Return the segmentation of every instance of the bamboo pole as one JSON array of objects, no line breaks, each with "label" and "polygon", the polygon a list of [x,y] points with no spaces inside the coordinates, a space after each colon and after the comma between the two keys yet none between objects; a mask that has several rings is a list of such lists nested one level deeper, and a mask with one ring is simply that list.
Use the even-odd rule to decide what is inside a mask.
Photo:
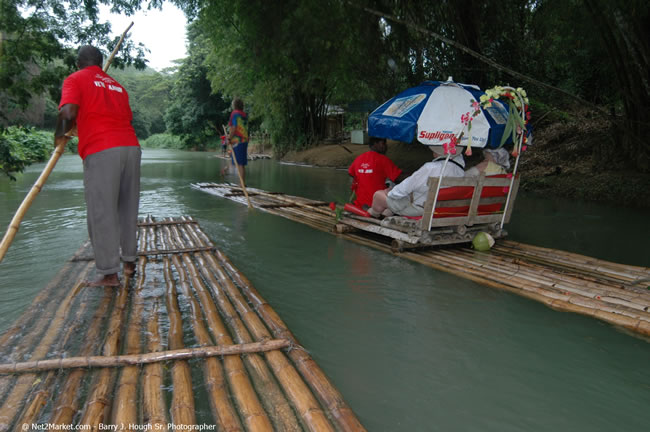
[{"label": "bamboo pole", "polygon": [[[300,376],[282,353],[278,352],[267,352],[265,356],[277,378],[295,407],[304,425],[310,430],[333,430],[322,409]],[[229,279],[222,273],[217,273],[217,278],[224,283],[230,299],[235,301],[235,306],[246,323],[250,331],[254,334],[256,339],[261,340],[271,337],[267,329],[259,322],[255,325],[255,314],[249,310],[239,310],[246,302],[242,303],[240,294]],[[214,270],[216,260],[213,255],[205,255]],[[201,237],[206,236],[201,231]]]},{"label": "bamboo pole", "polygon": [[[71,423],[78,410],[79,389],[88,369],[81,367],[70,372],[54,405],[53,415],[49,421],[49,423],[60,425],[66,425]],[[102,326],[105,316],[105,311],[107,311],[114,296],[115,292],[113,288],[105,288],[102,302],[98,305],[97,310],[86,335],[86,340],[91,342],[85,344],[80,354],[84,358],[88,357],[94,352],[99,344]]]},{"label": "bamboo pole", "polygon": [[266,192],[260,190],[256,190],[257,194],[271,198],[276,201],[284,202],[300,207],[305,208],[330,217],[335,216],[334,212],[330,210],[326,210],[320,207],[311,205],[307,203],[301,202],[283,195],[279,194],[270,194]]},{"label": "bamboo pole", "polygon": [[[253,387],[250,382],[241,358],[237,356],[232,356],[223,359],[227,379],[243,420],[249,430],[269,431],[273,429],[269,420],[265,413]],[[204,344],[210,340],[210,336],[200,320],[200,306],[192,294],[187,272],[182,265],[178,256],[173,256],[172,259],[180,277],[180,281],[185,297],[189,300],[194,319],[194,329],[199,343]],[[207,304],[203,304],[206,320],[218,345],[232,345],[233,343],[215,308]],[[182,245],[182,240],[177,236],[173,236],[171,230],[165,226],[165,231],[170,241]],[[218,386],[224,388],[223,372],[218,374],[219,380],[214,380],[214,390],[219,390]],[[217,418],[221,419],[219,408],[216,404],[220,395],[214,394],[213,404]],[[200,280],[192,279],[196,290],[205,290]],[[187,261],[190,257],[184,253],[183,260]]]},{"label": "bamboo pole", "polygon": [[[81,383],[87,372],[87,369],[81,368],[72,371],[68,374],[53,405],[53,413],[48,423],[57,424],[71,424],[73,418],[76,414],[78,410],[79,391]],[[113,299],[114,291],[112,288],[104,288],[104,294],[102,300],[97,306],[96,311],[91,320],[85,338],[88,342],[83,347],[80,353],[83,356],[88,356],[97,350],[99,344],[105,317],[105,312],[109,307]]]},{"label": "bamboo pole", "polygon": [[589,274],[590,273],[601,279],[607,277],[614,283],[628,284],[639,278],[650,276],[650,268],[639,267],[622,264],[613,263],[585,256],[562,251],[556,251],[553,249],[548,249],[526,245],[525,247],[511,247],[510,243],[505,245],[499,245],[498,252],[518,257],[524,257],[528,260],[537,262],[559,268],[565,268],[571,271],[577,271],[581,273]]},{"label": "bamboo pole", "polygon": [[[166,431],[168,422],[164,397],[162,389],[164,383],[163,372],[163,365],[159,362],[149,364],[145,365],[142,380],[142,396],[143,424],[151,426],[151,430],[162,431]],[[156,301],[153,306],[147,324],[147,347],[150,352],[158,352],[162,351],[162,347],[158,321],[158,302]]]},{"label": "bamboo pole", "polygon": [[[63,154],[68,140],[62,140],[56,145],[55,150],[51,156],[43,171],[19,207],[16,213],[12,219],[6,232],[0,244],[0,261],[1,263],[16,234],[25,215],[35,198],[41,190],[62,154]],[[107,71],[115,55],[129,30],[133,25],[133,21],[122,35],[119,41],[104,67],[104,71]]]},{"label": "bamboo pole", "polygon": [[[269,367],[259,355],[249,355],[244,359],[260,393],[267,411],[270,415],[276,430],[291,431],[298,431],[302,429],[292,407]],[[227,320],[239,340],[250,341],[254,340],[232,306],[224,296],[214,275],[206,268],[206,264],[202,257],[196,257],[201,266],[201,273],[210,281],[213,295],[218,295],[219,305]]]},{"label": "bamboo pole", "polygon": [[[243,430],[236,410],[229,401],[227,390],[226,376],[232,387],[234,398],[242,412],[241,416],[249,430],[271,430],[271,426],[257,399],[255,393],[247,379],[240,361],[230,362],[224,361],[227,374],[225,374],[220,363],[214,360],[204,363],[204,371],[206,378],[206,387],[209,393],[212,411],[218,426],[224,430]],[[193,328],[199,344],[205,345],[211,343],[211,337],[201,319],[201,307],[192,294],[188,276],[178,256],[174,256],[172,259],[179,274],[184,296],[189,300],[194,323]],[[209,303],[203,302],[203,312],[218,344],[225,343],[232,345],[232,341],[224,340],[222,336],[224,332],[218,313]],[[177,229],[165,227],[164,231],[169,241],[178,245],[187,246],[177,234]],[[194,289],[200,292],[202,287],[197,285],[197,281],[193,279]],[[183,261],[187,262],[190,258],[186,252],[183,256]]]},{"label": "bamboo pole", "polygon": [[[275,430],[290,431],[302,431],[301,427],[292,408],[267,365],[259,354],[253,353],[244,357],[244,361],[262,401],[265,409],[274,425]],[[218,295],[219,308],[223,314],[226,322],[232,330],[238,343],[253,343],[253,339],[234,309],[221,294],[218,282],[205,266],[207,265],[203,258],[197,255],[195,258],[199,265],[201,273],[208,282],[213,295]],[[288,340],[286,349],[290,346]]]},{"label": "bamboo pole", "polygon": [[[159,362],[145,364],[142,379],[142,420],[151,430],[162,431],[167,431],[168,419],[166,406],[163,392],[164,376],[163,364]],[[147,321],[146,344],[148,352],[160,352],[164,350],[161,341],[159,323],[159,303],[160,299],[156,298],[153,302]],[[150,215],[140,221],[140,225],[146,227],[148,233],[143,251],[156,249],[157,234],[154,219]],[[159,280],[154,277],[153,286],[158,288]]]},{"label": "bamboo pole", "polygon": [[[311,392],[313,390],[341,430],[352,431],[365,430],[345,403],[342,397],[315,363],[303,349],[293,348],[288,354],[296,367],[300,370],[302,378],[284,356],[279,353],[268,353],[266,357],[278,379],[294,404],[304,423],[312,430],[322,430],[321,428],[332,428],[323,411]],[[223,280],[226,291],[256,339],[264,339],[277,334],[280,318],[258,293],[251,290],[251,285],[245,285],[245,276],[234,270],[233,266],[226,267],[230,275],[246,293],[251,292],[251,296],[246,299],[226,276],[225,271],[221,267],[228,259],[219,251],[215,255],[207,257],[219,280]],[[285,325],[282,334],[298,348],[298,342]],[[273,316],[276,320],[269,323],[268,316]],[[257,313],[252,310],[249,301],[253,303],[253,307]],[[260,320],[260,316],[264,319],[264,323]]]},{"label": "bamboo pole", "polygon": [[[34,350],[31,357],[35,359],[40,359],[45,356],[59,334],[74,300],[80,289],[84,286],[84,282],[79,282],[75,286],[69,293],[58,308],[48,329],[41,339],[38,346]],[[34,374],[27,374],[19,377],[4,402],[0,408],[0,430],[5,425],[9,425],[18,411],[22,406],[25,396],[32,387],[34,382],[38,377]],[[88,264],[80,277],[84,278],[89,268]]]},{"label": "bamboo pole", "polygon": [[[287,360],[284,354],[280,352],[265,354],[266,359],[277,380],[294,407],[302,422],[308,430],[328,430],[332,428],[322,409],[293,367]],[[288,406],[277,406],[275,417],[285,423],[289,422],[290,430],[300,430],[300,426],[294,423],[294,417]],[[244,321],[257,340],[264,340],[270,336],[258,327],[257,329],[248,315],[241,315]],[[264,377],[270,383],[266,386],[270,388],[272,382],[270,377]],[[220,290],[215,287],[212,293],[216,295]],[[218,285],[225,287],[224,281],[220,280]],[[206,276],[209,272],[206,267],[203,271]],[[221,298],[220,303],[228,300]],[[267,373],[265,366],[262,373]],[[282,411],[277,412],[281,407]],[[214,274],[209,277],[214,278]]]},{"label": "bamboo pole", "polygon": [[590,308],[585,306],[578,296],[571,297],[567,300],[553,298],[541,294],[533,289],[526,289],[526,286],[519,288],[503,283],[503,281],[494,281],[486,279],[484,273],[479,276],[470,274],[461,270],[451,269],[447,265],[438,264],[434,261],[412,252],[405,252],[400,255],[411,255],[409,259],[449,273],[455,274],[459,276],[476,282],[485,285],[504,290],[509,291],[542,303],[557,310],[573,312],[597,318],[615,325],[618,325],[643,335],[650,336],[650,324],[645,320],[635,320],[622,315]]},{"label": "bamboo pole", "polygon": [[[440,265],[437,261],[440,257],[422,251],[417,252],[402,253],[401,256],[439,270],[454,274],[461,277],[472,280],[478,283],[509,291],[540,302],[557,310],[579,313],[601,319],[612,324],[622,326],[632,331],[646,335],[650,335],[650,325],[646,319],[632,319],[628,316],[621,315],[625,312],[620,310],[616,313],[603,310],[601,314],[598,310],[589,308],[577,303],[583,297],[570,297],[557,292],[542,289],[538,287],[534,287],[519,281],[520,286],[509,284],[504,280],[490,281],[485,278],[485,271],[479,272],[474,275],[464,271],[456,271],[457,263],[452,261],[447,265]],[[390,250],[377,241],[367,239],[355,234],[344,234],[345,237],[358,243],[362,244],[389,252]],[[601,305],[600,308],[612,309],[613,308]]]},{"label": "bamboo pole", "polygon": [[537,256],[543,256],[549,259],[557,262],[564,263],[568,261],[573,263],[577,266],[595,271],[607,271],[611,269],[612,273],[623,272],[630,272],[630,275],[623,275],[628,278],[633,278],[642,275],[648,275],[650,272],[650,267],[641,267],[611,262],[575,253],[515,242],[511,240],[505,240],[497,243],[497,247],[501,247],[513,249],[522,254]]},{"label": "bamboo pole", "polygon": [[[333,218],[334,213],[328,210],[320,209],[314,215],[314,212],[304,212],[300,213],[296,208],[291,209],[283,207],[281,208],[262,208],[266,212],[284,217],[307,225],[320,230],[328,232],[333,230],[335,219]],[[254,193],[270,200],[271,203],[286,202],[298,208],[309,210],[313,208],[307,204],[295,202],[289,198],[284,199],[279,197],[277,200],[278,194],[272,194],[263,192],[259,194],[257,189]],[[220,193],[216,193],[217,196],[224,196]],[[235,201],[240,202],[240,200],[230,198]],[[229,184],[228,191],[232,188]],[[214,186],[220,186],[216,184]],[[321,216],[327,216],[326,218]],[[317,209],[318,207],[313,207]]]},{"label": "bamboo pole", "polygon": [[[590,274],[601,279],[607,278],[614,283],[626,284],[634,280],[644,273],[640,272],[635,272],[633,266],[626,266],[622,269],[617,269],[610,265],[602,265],[605,264],[614,264],[605,262],[599,263],[594,260],[578,260],[572,257],[574,259],[560,259],[561,255],[556,256],[547,253],[522,250],[507,249],[503,246],[497,249],[498,253],[514,257],[525,257],[526,260],[561,269],[578,272],[584,274]],[[649,269],[647,274],[650,274]]]},{"label": "bamboo pole", "polygon": [[234,344],[214,346],[205,346],[139,354],[70,357],[8,364],[0,364],[0,374],[17,374],[76,368],[104,368],[127,367],[162,362],[183,360],[199,358],[209,358],[219,356],[237,356],[243,354],[266,352],[290,347],[290,342],[282,339],[268,339],[263,341],[240,344]]},{"label": "bamboo pole", "polygon": [[[206,387],[210,401],[211,408],[216,424],[220,430],[243,430],[237,411],[229,399],[225,374],[221,365],[215,358],[204,361],[203,365]],[[193,329],[198,342],[202,347],[211,343],[211,338],[202,321],[200,306],[190,291],[186,275],[179,258],[175,255],[172,259],[181,277],[181,284],[183,291],[183,295],[189,299],[192,313]],[[252,417],[249,413],[247,401],[239,398],[238,405],[243,405],[243,417],[249,429],[270,430],[270,427],[251,426],[249,421]],[[263,413],[257,412],[255,414],[264,416]]]},{"label": "bamboo pole", "polygon": [[[594,278],[590,273],[582,274],[578,272],[567,272],[562,269],[554,269],[553,267],[540,265],[535,261],[531,261],[523,262],[508,255],[503,256],[497,255],[493,256],[499,260],[493,260],[492,266],[496,272],[502,271],[501,267],[508,267],[519,266],[524,274],[530,274],[529,278],[542,277],[545,284],[549,285],[553,289],[567,289],[577,293],[591,297],[602,296],[604,301],[610,301],[604,296],[613,296],[619,298],[625,303],[629,302],[629,306],[638,309],[643,309],[644,305],[638,301],[638,294],[634,292],[627,292],[623,290],[623,286],[619,284],[615,286],[603,283],[603,279]],[[470,261],[472,257],[468,251],[460,254],[467,254]]]},{"label": "bamboo pole", "polygon": [[[159,227],[165,225],[172,225],[185,224],[189,223],[190,224],[195,224],[199,222],[193,221],[188,221],[186,222],[178,220],[164,221],[155,221],[147,219],[148,220],[143,220],[139,222],[138,221],[138,226],[143,227]],[[151,218],[150,215],[149,218]]]},{"label": "bamboo pole", "polygon": [[[26,349],[30,349],[34,347],[33,339],[39,336],[51,319],[52,315],[56,309],[55,305],[59,304],[64,294],[68,291],[63,283],[65,278],[84,265],[68,261],[63,267],[46,286],[36,296],[29,307],[14,324],[13,326],[0,336],[0,355],[5,356],[10,348],[17,349],[21,345]],[[85,242],[74,254],[79,255],[89,248],[90,242]],[[10,343],[12,339],[17,338],[20,334],[20,340],[18,344],[12,347]],[[29,332],[24,335],[24,331]]]},{"label": "bamboo pole", "polygon": [[[109,419],[108,413],[110,409],[112,401],[109,396],[113,389],[116,376],[115,370],[110,368],[99,369],[96,375],[94,385],[90,391],[82,417],[79,424],[90,426],[93,430],[98,429],[99,425],[107,423]],[[119,349],[124,322],[125,311],[127,306],[128,296],[128,286],[130,281],[130,277],[126,276],[123,283],[117,290],[117,296],[108,323],[108,328],[105,339],[103,350],[103,356],[112,356],[117,354]]]},{"label": "bamboo pole", "polygon": [[[173,390],[171,406],[171,418],[173,423],[177,425],[195,425],[196,421],[195,414],[195,407],[192,386],[190,368],[186,360],[180,360],[174,362],[172,368],[171,373],[173,385]],[[168,343],[171,350],[184,349],[183,336],[182,319],[178,306],[176,288],[171,269],[170,261],[168,257],[163,257],[163,264],[165,282],[167,287],[166,294],[167,309],[169,320],[169,326]]]},{"label": "bamboo pole", "polygon": [[[25,408],[16,423],[17,427],[22,425],[35,423],[38,415],[49,399],[53,389],[53,385],[58,375],[56,371],[49,371],[44,378],[42,378],[40,383],[35,382],[32,394],[26,399]],[[54,351],[62,351],[72,335],[79,331],[82,318],[86,312],[87,304],[88,291],[85,291],[85,295],[81,300],[76,312],[73,324],[69,325]]]},{"label": "bamboo pole", "polygon": [[[638,298],[630,297],[628,299],[622,298],[623,294],[620,289],[612,288],[607,285],[591,281],[591,278],[585,279],[575,276],[571,276],[561,273],[557,273],[547,268],[532,264],[519,262],[515,263],[504,260],[497,256],[492,257],[492,264],[481,263],[477,265],[468,251],[459,250],[453,260],[458,265],[462,265],[466,268],[477,268],[481,271],[485,271],[486,277],[490,276],[495,277],[500,274],[504,274],[508,278],[516,276],[521,279],[532,281],[542,285],[548,291],[566,291],[589,298],[597,298],[605,303],[614,304],[641,311],[647,306],[646,302],[638,301]],[[510,285],[518,285],[509,279]],[[449,257],[439,257],[436,259],[446,259]]]},{"label": "bamboo pole", "polygon": [[[259,355],[252,353],[243,358],[263,405],[271,420],[275,429],[288,432],[302,430],[292,409],[263,359]],[[194,254],[194,258],[211,291],[216,298],[221,312],[238,343],[250,343],[254,342],[245,326],[237,316],[235,310],[218,288],[219,284],[212,274],[206,268],[206,263],[200,254]],[[218,315],[217,309],[207,289],[201,281],[196,267],[189,256],[184,256],[184,261],[191,278],[194,282],[194,286],[206,314]],[[182,235],[192,244],[201,243],[200,239],[191,231],[182,227],[177,235]]]},{"label": "bamboo pole", "polygon": [[[137,410],[137,391],[140,368],[133,364],[122,369],[116,388],[112,413],[112,424],[127,425],[127,429],[132,430],[134,425],[139,424]],[[141,327],[144,308],[144,301],[142,297],[147,259],[141,256],[138,261],[137,283],[133,297],[133,306],[131,310],[131,315],[127,329],[125,353],[129,355],[137,355],[141,353],[141,337],[142,331]],[[144,249],[146,238],[145,229],[141,228],[139,237],[140,249]]]}]

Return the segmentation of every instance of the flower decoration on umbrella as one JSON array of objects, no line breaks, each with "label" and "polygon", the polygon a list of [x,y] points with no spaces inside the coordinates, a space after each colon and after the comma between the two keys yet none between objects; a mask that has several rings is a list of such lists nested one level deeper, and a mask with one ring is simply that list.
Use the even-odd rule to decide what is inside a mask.
[{"label": "flower decoration on umbrella", "polygon": [[473,99],[470,98],[471,110],[461,115],[461,123],[464,127],[457,136],[452,136],[449,142],[443,144],[444,154],[454,155],[457,153],[456,148],[465,132],[466,129],[468,134],[467,147],[464,153],[468,156],[472,155],[471,145],[472,141],[471,131],[473,119],[481,113],[481,108],[480,103]]},{"label": "flower decoration on umbrella", "polygon": [[468,156],[472,155],[471,145],[472,141],[471,131],[473,119],[478,116],[481,112],[481,107],[480,103],[473,99],[470,100],[471,106],[471,110],[461,116],[461,121],[467,128],[468,136],[467,147],[464,153]]},{"label": "flower decoration on umbrella", "polygon": [[444,150],[444,154],[449,155],[456,155],[457,151],[456,150],[456,146],[458,142],[458,138],[456,136],[452,136],[449,142],[445,143],[442,144]]},{"label": "flower decoration on umbrella", "polygon": [[[515,144],[512,154],[515,158],[521,151],[526,151],[526,144],[527,140],[526,127],[530,119],[529,101],[525,90],[520,87],[515,89],[511,87],[496,86],[491,89],[486,90],[484,95],[480,96],[480,102],[483,107],[490,107],[496,99],[500,99],[506,102],[509,107],[509,114],[504,133],[501,140],[500,146],[502,146],[510,136]],[[521,139],[517,140],[518,136]]]}]

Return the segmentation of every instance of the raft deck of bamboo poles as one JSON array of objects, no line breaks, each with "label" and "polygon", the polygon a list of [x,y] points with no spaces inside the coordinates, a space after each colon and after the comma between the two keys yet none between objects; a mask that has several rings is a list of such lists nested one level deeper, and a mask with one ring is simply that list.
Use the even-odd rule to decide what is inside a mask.
[{"label": "raft deck of bamboo poles", "polygon": [[[565,251],[533,246],[507,240],[499,240],[489,252],[477,252],[466,246],[410,249],[400,253],[401,257],[493,287],[506,290],[543,303],[557,310],[574,312],[594,317],[645,336],[650,336],[650,268],[613,263]],[[335,213],[328,208],[328,203],[247,187],[249,196],[255,208],[272,213],[386,252],[391,252],[390,238],[373,235],[364,231],[336,232]],[[233,184],[197,183],[191,187],[216,196],[247,204],[240,188]]]},{"label": "raft deck of bamboo poles", "polygon": [[31,430],[31,425],[88,425],[94,430],[108,430],[111,424],[120,429],[144,430],[293,431],[361,431],[365,430],[337,390],[279,317],[245,276],[213,245],[194,220],[188,217],[158,220],[150,217],[139,222],[137,274],[124,280],[119,288],[87,288],[83,282],[94,265],[90,244],[83,245],[14,325],[0,337],[0,430]]}]

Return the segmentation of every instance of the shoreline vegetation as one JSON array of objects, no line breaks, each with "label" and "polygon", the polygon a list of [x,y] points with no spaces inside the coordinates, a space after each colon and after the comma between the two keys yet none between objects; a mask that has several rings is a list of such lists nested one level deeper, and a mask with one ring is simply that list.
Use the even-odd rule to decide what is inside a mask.
[{"label": "shoreline vegetation", "polygon": [[[534,125],[533,143],[522,156],[518,170],[521,175],[521,189],[529,193],[594,202],[609,205],[643,209],[650,208],[650,173],[644,173],[626,166],[616,158],[616,143],[612,141],[611,125],[596,116],[591,116],[587,113],[574,114],[570,117],[547,119],[544,124]],[[254,137],[249,146],[249,155],[264,155],[280,161],[322,167],[346,169],[358,155],[368,150],[368,145],[350,143],[350,138],[337,141],[322,141],[307,149],[290,151],[282,155],[273,152],[273,147],[268,140]],[[51,150],[51,134],[31,128],[14,141],[22,149],[13,161],[21,160],[16,167],[23,168],[31,163],[47,160],[47,150]],[[387,154],[399,167],[408,172],[412,172],[431,159],[431,154],[426,146],[415,143],[411,144],[389,141]],[[142,141],[143,148],[179,148],[180,139],[168,134],[160,134],[152,139]],[[611,156],[606,166],[599,164],[602,148],[609,149]],[[76,152],[75,145],[69,145],[66,153]],[[207,151],[220,152],[222,148],[218,147]],[[17,174],[21,169],[12,172]]]},{"label": "shoreline vegetation", "polygon": [[[625,166],[622,162],[616,162],[616,143],[611,142],[611,126],[598,117],[589,118],[588,114],[583,113],[570,120],[552,121],[534,127],[533,143],[522,156],[518,170],[521,175],[521,190],[541,195],[595,202],[602,204],[635,208],[650,208],[650,173],[643,173]],[[368,145],[352,144],[348,140],[337,143],[325,143],[300,151],[292,151],[278,158],[283,161],[323,167],[347,168],[356,156],[368,150]],[[417,143],[409,144],[389,141],[387,156],[403,169],[412,172],[431,159],[431,153],[426,147]],[[598,165],[595,146],[611,148],[612,156],[606,165]]]}]

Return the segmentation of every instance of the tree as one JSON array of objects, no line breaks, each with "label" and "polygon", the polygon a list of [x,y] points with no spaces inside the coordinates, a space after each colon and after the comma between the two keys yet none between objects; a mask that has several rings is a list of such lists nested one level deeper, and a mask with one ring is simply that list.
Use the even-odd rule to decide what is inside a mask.
[{"label": "tree", "polygon": [[[213,87],[229,95],[242,96],[247,104],[253,107],[253,116],[262,118],[262,122],[271,133],[275,149],[281,152],[306,145],[318,139],[324,133],[327,110],[331,103],[374,95],[368,83],[381,75],[373,59],[362,52],[366,41],[372,41],[372,52],[382,52],[375,47],[381,44],[379,20],[366,20],[358,15],[350,14],[345,2],[321,0],[275,2],[234,0],[210,1],[199,14],[199,24],[203,33],[209,36],[213,46],[206,61],[209,66],[209,76]],[[362,77],[363,71],[375,69],[372,73]],[[364,40],[355,40],[360,31]]]},{"label": "tree", "polygon": [[162,73],[149,68],[141,71],[132,67],[128,67],[123,70],[115,70],[110,74],[126,88],[129,94],[130,105],[134,116],[133,125],[139,139],[143,140],[153,134],[165,132],[166,128],[164,117],[165,112],[170,102],[172,89],[175,80],[172,69]]},{"label": "tree", "polygon": [[208,72],[203,62],[209,45],[198,29],[196,25],[190,25],[188,29],[188,57],[182,61],[175,78],[175,82],[171,91],[171,101],[165,112],[164,117],[167,129],[170,133],[180,136],[186,148],[197,148],[203,150],[207,148],[210,141],[216,145],[216,136],[222,135],[221,125],[226,124],[228,120],[227,110],[230,104],[218,93],[213,93],[210,83],[207,78]]},{"label": "tree", "polygon": [[[53,0],[3,0],[0,4],[0,91],[11,101],[21,107],[25,107],[33,96],[39,96],[45,92],[49,92],[52,98],[58,100],[60,84],[65,76],[74,70],[76,57],[75,48],[82,44],[94,44],[107,53],[111,52],[118,39],[109,38],[111,27],[109,23],[100,23],[98,19],[98,0],[90,0],[82,2],[74,0],[65,1]],[[120,54],[113,63],[117,67],[132,64],[140,68],[144,67],[144,47],[127,40],[121,49]],[[112,10],[130,14],[140,7],[140,1],[119,0],[112,2]],[[149,1],[150,6],[160,6],[161,0]],[[100,2],[108,4],[106,0]]]},{"label": "tree", "polygon": [[616,73],[609,76],[608,84],[617,91],[624,116],[615,122],[615,140],[610,151],[601,151],[605,159],[622,156],[627,160],[635,162],[635,166],[642,171],[650,172],[650,146],[645,134],[650,124],[650,28],[650,6],[647,2],[635,0],[629,1],[618,1],[585,0],[586,8],[592,19],[593,27],[597,34]]}]

